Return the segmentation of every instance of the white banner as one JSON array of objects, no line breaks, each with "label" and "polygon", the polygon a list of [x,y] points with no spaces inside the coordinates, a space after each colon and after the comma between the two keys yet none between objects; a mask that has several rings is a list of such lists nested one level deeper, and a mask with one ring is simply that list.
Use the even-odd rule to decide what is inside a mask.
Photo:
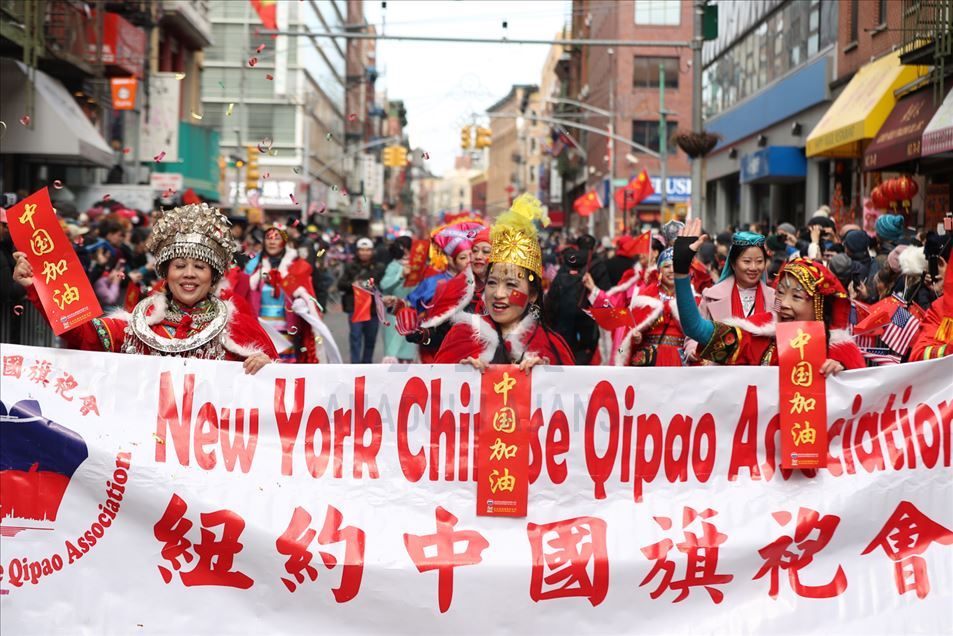
[{"label": "white banner", "polygon": [[953,628],[953,482],[950,472],[953,359],[847,372],[828,382],[830,463],[815,475],[777,471],[777,370],[772,368],[623,369],[544,367],[533,372],[529,512],[527,518],[476,517],[473,445],[479,420],[480,376],[470,368],[447,366],[268,366],[252,378],[236,363],[91,353],[3,345],[0,465],[0,632],[5,633],[514,633],[949,633]]},{"label": "white banner", "polygon": [[148,115],[140,131],[140,157],[143,162],[151,162],[156,159],[165,163],[175,163],[179,161],[178,148],[181,81],[177,79],[175,73],[157,73],[151,75],[149,79]]}]

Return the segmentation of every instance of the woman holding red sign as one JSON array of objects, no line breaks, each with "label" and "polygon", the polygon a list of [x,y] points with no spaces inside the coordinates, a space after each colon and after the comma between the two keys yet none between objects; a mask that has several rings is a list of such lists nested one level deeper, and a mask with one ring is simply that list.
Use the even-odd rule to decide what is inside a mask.
[{"label": "woman holding red sign", "polygon": [[482,371],[490,364],[517,364],[521,370],[527,371],[538,364],[573,365],[573,355],[563,339],[544,324],[539,304],[542,300],[542,255],[533,221],[544,217],[540,202],[529,194],[518,197],[509,211],[499,216],[490,232],[491,251],[483,295],[483,311],[479,313],[457,313],[452,319],[454,323],[436,355],[435,363],[468,364]]},{"label": "woman holding red sign", "polygon": [[728,318],[722,321],[713,321],[703,318],[696,305],[689,277],[690,267],[695,254],[706,237],[698,238],[701,226],[700,220],[692,220],[681,230],[675,244],[673,261],[677,304],[685,334],[699,343],[697,354],[700,358],[727,365],[778,365],[778,357],[775,330],[776,321],[822,321],[827,332],[828,356],[819,371],[826,376],[845,370],[865,367],[863,356],[847,331],[850,301],[842,285],[833,273],[818,262],[804,258],[798,258],[785,264],[779,273],[776,285],[777,312],[754,315],[747,318]]},{"label": "woman holding red sign", "polygon": [[[138,302],[131,313],[122,311],[87,322],[66,332],[62,336],[71,349],[242,361],[246,373],[253,374],[278,357],[270,339],[250,312],[237,310],[231,299],[221,298],[214,290],[231,263],[233,251],[227,220],[218,210],[203,203],[187,205],[167,212],[156,222],[146,245],[156,258],[156,269],[163,280],[163,292],[153,294]],[[29,298],[40,311],[44,309],[33,286],[33,270],[25,255],[17,252],[14,280],[27,289]]]}]

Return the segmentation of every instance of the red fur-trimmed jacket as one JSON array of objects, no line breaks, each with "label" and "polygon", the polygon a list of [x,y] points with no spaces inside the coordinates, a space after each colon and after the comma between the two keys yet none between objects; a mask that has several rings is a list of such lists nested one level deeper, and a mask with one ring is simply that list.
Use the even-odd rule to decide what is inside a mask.
[{"label": "red fur-trimmed jacket", "polygon": [[[685,337],[680,324],[677,305],[674,297],[662,299],[659,284],[655,282],[634,295],[629,304],[630,309],[635,310],[646,308],[650,311],[640,322],[626,332],[620,342],[614,361],[616,366],[682,366],[681,354],[684,347]],[[642,341],[634,347],[632,339],[635,333],[641,334]]]},{"label": "red fur-trimmed jacket", "polygon": [[[490,364],[500,342],[500,336],[492,319],[486,316],[461,312],[453,316],[454,325],[447,334],[435,358],[434,363],[457,364],[467,358],[477,359]],[[528,352],[548,360],[548,364],[563,365],[574,365],[574,357],[564,339],[556,333],[543,328],[531,314],[527,314],[513,331],[504,337],[503,344],[513,363],[519,363]]]},{"label": "red fur-trimmed jacket", "polygon": [[[227,313],[227,322],[224,330],[218,338],[224,353],[224,360],[241,361],[257,353],[264,353],[273,360],[279,358],[273,344],[251,312],[238,310],[235,303],[230,299],[223,299]],[[124,352],[123,344],[127,336],[126,330],[133,316],[129,312],[118,311],[106,316],[94,319],[62,334],[68,348],[87,351]],[[153,333],[162,338],[188,337],[197,332],[186,325],[166,319],[167,300],[164,293],[156,293],[140,301],[137,306],[144,304],[145,321]],[[43,307],[36,293],[35,288],[31,286],[28,290],[28,299],[43,313]],[[155,354],[148,346],[139,346],[139,353],[146,355]],[[189,357],[201,352],[195,351],[186,351],[177,355]]]}]

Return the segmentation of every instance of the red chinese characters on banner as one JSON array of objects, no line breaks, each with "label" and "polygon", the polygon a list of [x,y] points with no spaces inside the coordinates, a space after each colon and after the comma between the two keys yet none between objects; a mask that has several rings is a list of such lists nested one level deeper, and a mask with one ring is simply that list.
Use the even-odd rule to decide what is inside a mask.
[{"label": "red chinese characters on banner", "polygon": [[418,285],[423,279],[428,259],[430,242],[427,240],[421,240],[415,239],[412,242],[408,257],[409,263],[409,272],[404,279],[403,286],[408,287],[412,287]]},{"label": "red chinese characters on banner", "polygon": [[[342,542],[345,544],[343,565],[340,585],[332,590],[337,603],[343,603],[351,600],[358,594],[363,576],[364,562],[365,534],[363,530],[353,526],[341,527],[343,519],[342,513],[332,506],[328,506],[324,523],[320,533],[309,527],[313,517],[302,507],[296,507],[287,528],[276,542],[277,552],[288,557],[284,568],[294,579],[282,577],[281,580],[290,592],[294,592],[299,584],[305,583],[305,572],[312,582],[317,580],[318,570],[310,564],[314,555],[308,549],[315,537],[320,545],[329,545]],[[338,562],[336,557],[329,552],[319,551],[324,566],[330,570],[334,569]]]},{"label": "red chinese characters on banner", "polygon": [[58,222],[50,200],[48,190],[44,187],[6,212],[10,234],[18,250],[25,253],[34,271],[34,286],[55,334],[58,335],[100,315],[102,311],[85,272],[69,241]]},{"label": "red chinese characters on banner", "polygon": [[577,597],[588,598],[593,607],[599,605],[607,596],[609,580],[609,564],[606,543],[606,521],[595,517],[579,517],[547,524],[527,523],[527,532],[532,552],[532,570],[530,596],[534,602],[556,598]]},{"label": "red chinese characters on banner", "polygon": [[[255,582],[244,573],[232,569],[235,557],[244,547],[238,540],[246,524],[241,517],[232,511],[225,509],[199,515],[202,523],[200,543],[193,544],[185,537],[194,524],[184,516],[187,511],[187,503],[174,493],[165,512],[154,527],[154,537],[164,545],[160,553],[178,573],[184,586],[222,586],[249,589]],[[167,567],[157,566],[166,585],[171,582],[172,573]],[[191,571],[182,571],[181,558],[189,564],[197,557],[197,563]],[[222,526],[220,539],[210,528]]]},{"label": "red chinese characters on banner", "polygon": [[823,322],[778,322],[776,332],[779,360],[779,391],[782,468],[818,468],[827,466],[827,423],[826,382],[819,370],[826,358],[826,337]]},{"label": "red chinese characters on banner", "polygon": [[[709,509],[698,512],[689,507],[684,507],[682,525],[684,541],[677,544],[668,538],[641,549],[645,557],[656,562],[639,586],[645,586],[661,572],[663,577],[656,589],[650,593],[651,599],[657,599],[668,589],[680,592],[672,602],[680,602],[687,598],[692,587],[702,586],[716,604],[721,603],[725,594],[714,586],[726,584],[734,579],[733,575],[716,573],[720,547],[727,540],[727,536],[719,532],[714,524],[704,521],[716,515],[716,511]],[[685,578],[675,579],[676,563],[667,557],[673,547],[677,547],[679,551],[686,555]],[[673,524],[669,517],[654,517],[655,522],[667,532]],[[686,530],[696,520],[700,521],[701,535]]]},{"label": "red chinese characters on banner", "polygon": [[81,415],[86,416],[90,413],[94,413],[98,416],[100,415],[95,396],[90,395],[81,398],[82,404],[80,410]]},{"label": "red chinese characters on banner", "polygon": [[67,393],[69,393],[78,387],[78,383],[72,374],[64,372],[62,376],[57,378],[55,382],[55,393],[60,395],[67,401],[71,401],[75,398]]},{"label": "red chinese characters on banner", "polygon": [[49,377],[53,370],[52,363],[46,360],[36,360],[29,370],[29,380],[45,387],[49,385],[50,381]]},{"label": "red chinese characters on banner", "polygon": [[896,584],[899,595],[914,590],[918,598],[923,599],[931,592],[926,560],[921,556],[933,542],[944,545],[953,545],[953,531],[935,522],[925,515],[909,501],[901,501],[880,531],[861,554],[865,555],[880,547],[894,563]]},{"label": "red chinese characters on banner", "polygon": [[[437,530],[435,534],[421,535],[404,534],[404,544],[409,555],[420,573],[428,572],[434,570],[438,570],[438,605],[441,613],[447,612],[452,601],[454,568],[459,566],[474,565],[482,562],[482,551],[489,547],[489,543],[479,532],[471,530],[453,530],[459,519],[439,505],[436,509],[436,520]],[[463,552],[458,552],[454,549],[459,542],[466,543]],[[427,556],[428,548],[432,555]]]},{"label": "red chinese characters on banner", "polygon": [[24,359],[23,356],[17,355],[3,356],[3,364],[2,375],[5,377],[14,377],[20,379],[22,372]]},{"label": "red chinese characters on banner", "polygon": [[518,371],[514,365],[492,365],[481,377],[481,411],[486,414],[486,422],[482,421],[478,431],[477,460],[477,515],[522,517],[527,515],[529,456],[529,439],[531,376]]},{"label": "red chinese characters on banner", "polygon": [[[831,581],[822,585],[808,585],[801,582],[799,576],[800,571],[811,564],[815,555],[825,548],[830,541],[840,521],[840,517],[833,515],[820,516],[817,511],[801,507],[798,512],[794,536],[783,535],[758,551],[765,563],[752,579],[758,579],[770,573],[770,584],[769,595],[776,600],[779,590],[779,575],[781,570],[786,570],[792,590],[799,596],[807,598],[832,598],[842,593],[847,587],[847,578],[843,569],[839,564]],[[775,520],[783,527],[790,523],[792,516],[790,512],[781,511],[772,513]]]}]

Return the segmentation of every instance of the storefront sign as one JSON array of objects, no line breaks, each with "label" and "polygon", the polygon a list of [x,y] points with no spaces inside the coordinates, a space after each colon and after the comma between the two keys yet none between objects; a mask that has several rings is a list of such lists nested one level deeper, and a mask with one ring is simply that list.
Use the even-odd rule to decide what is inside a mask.
[{"label": "storefront sign", "polygon": [[134,110],[137,92],[138,82],[137,78],[111,78],[110,82],[111,86],[112,100],[112,104],[113,110]]}]

